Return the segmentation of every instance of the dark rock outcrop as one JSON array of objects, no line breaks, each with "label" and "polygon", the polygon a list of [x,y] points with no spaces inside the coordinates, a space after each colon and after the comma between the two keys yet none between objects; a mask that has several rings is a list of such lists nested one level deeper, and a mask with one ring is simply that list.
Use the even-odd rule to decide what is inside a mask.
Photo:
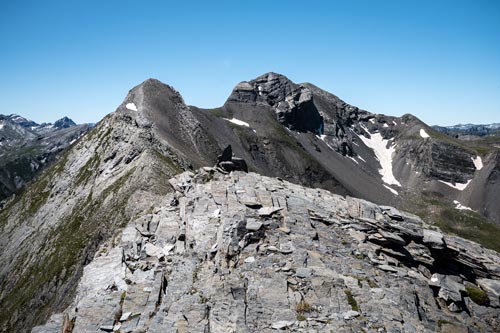
[{"label": "dark rock outcrop", "polygon": [[275,106],[280,102],[284,101],[286,97],[294,90],[296,89],[297,85],[290,81],[289,79],[282,75],[270,72],[250,81],[244,81],[238,84],[233,90],[226,103],[229,102],[252,103],[260,103],[267,104],[271,106]]},{"label": "dark rock outcrop", "polygon": [[217,164],[216,166],[227,172],[238,171],[248,172],[248,167],[244,159],[233,156],[231,144],[224,149],[222,154],[217,157]]},{"label": "dark rock outcrop", "polygon": [[277,104],[276,111],[279,122],[294,131],[305,132],[311,132],[319,135],[323,135],[324,128],[323,117],[322,117],[314,104],[312,92],[307,88],[301,86],[286,96],[285,101]]}]

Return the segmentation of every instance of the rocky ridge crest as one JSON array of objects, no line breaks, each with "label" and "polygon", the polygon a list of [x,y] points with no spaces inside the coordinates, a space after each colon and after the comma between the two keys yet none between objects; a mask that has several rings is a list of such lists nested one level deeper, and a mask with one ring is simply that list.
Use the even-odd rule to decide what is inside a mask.
[{"label": "rocky ridge crest", "polygon": [[22,194],[12,197],[0,212],[0,261],[2,265],[0,272],[0,307],[12,311],[0,314],[0,332],[27,331],[36,324],[44,321],[54,311],[65,308],[73,299],[76,286],[82,274],[83,266],[90,262],[100,244],[109,238],[133,216],[147,212],[153,204],[161,201],[170,190],[167,179],[181,171],[186,162],[179,157],[152,132],[151,128],[141,122],[141,114],[123,107],[105,118],[84,137],[58,157],[58,161],[44,171],[36,181],[28,186]]},{"label": "rocky ridge crest", "polygon": [[[156,206],[151,214],[142,215],[126,225],[124,231],[102,246],[94,259],[85,269],[78,287],[75,301],[62,313],[54,315],[47,324],[33,329],[34,333],[59,333],[63,325],[71,324],[74,332],[105,331],[136,332],[269,332],[280,330],[295,332],[357,332],[363,329],[372,332],[436,332],[443,331],[494,332],[499,330],[498,314],[500,310],[500,257],[497,253],[460,238],[446,235],[422,222],[418,217],[388,207],[349,197],[345,198],[320,189],[311,189],[252,173],[233,172],[225,175],[212,168],[204,168],[194,172],[185,172],[169,180],[176,192],[170,195],[170,204]],[[482,304],[475,293],[483,295]]]}]

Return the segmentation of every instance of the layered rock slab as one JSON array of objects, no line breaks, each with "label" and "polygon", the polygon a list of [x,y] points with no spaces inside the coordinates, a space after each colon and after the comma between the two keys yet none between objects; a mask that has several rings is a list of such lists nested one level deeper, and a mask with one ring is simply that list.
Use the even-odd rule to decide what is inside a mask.
[{"label": "layered rock slab", "polygon": [[[498,332],[500,309],[494,301],[485,306],[474,303],[465,290],[465,286],[481,288],[487,284],[487,295],[494,295],[500,276],[498,254],[469,241],[441,234],[438,230],[432,230],[417,217],[389,207],[381,207],[363,200],[335,195],[325,190],[307,188],[253,173],[234,172],[224,175],[208,167],[193,173],[184,173],[170,180],[176,190],[168,204],[156,207],[152,213],[140,217],[128,224],[113,247],[103,248],[85,269],[73,304],[62,314],[55,314],[48,323],[33,330],[38,333],[60,332],[65,317],[74,322],[73,332],[272,332],[282,330],[297,332],[433,332],[443,330],[478,332]],[[258,214],[265,207],[271,214]]]}]

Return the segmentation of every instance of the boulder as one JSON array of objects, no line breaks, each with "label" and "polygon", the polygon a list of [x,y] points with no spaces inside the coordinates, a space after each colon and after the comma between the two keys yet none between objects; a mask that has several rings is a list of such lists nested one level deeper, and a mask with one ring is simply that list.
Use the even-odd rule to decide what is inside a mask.
[{"label": "boulder", "polygon": [[258,210],[258,214],[261,216],[270,216],[279,211],[283,209],[284,208],[278,207],[271,207],[265,206],[267,207],[263,207]]},{"label": "boulder", "polygon": [[379,234],[390,243],[392,243],[398,245],[405,245],[406,243],[406,241],[398,235],[394,233],[382,230],[379,230]]},{"label": "boulder", "polygon": [[248,167],[245,160],[237,157],[233,157],[232,148],[229,144],[223,151],[223,153],[217,157],[217,164],[216,166],[227,172],[237,171],[241,171],[248,172]]},{"label": "boulder", "polygon": [[481,278],[476,280],[478,284],[483,290],[487,292],[489,300],[490,300],[490,305],[496,307],[500,307],[500,282],[499,280],[495,280],[489,279]]},{"label": "boulder", "polygon": [[248,220],[246,224],[246,229],[250,231],[256,231],[260,229],[262,227],[263,223],[259,221],[253,220]]},{"label": "boulder", "polygon": [[248,167],[245,160],[241,158],[233,157],[231,160],[232,164],[233,163],[236,170],[241,171],[248,172]]},{"label": "boulder", "polygon": [[423,229],[423,243],[427,245],[429,247],[433,249],[444,249],[446,246],[444,242],[443,236],[440,232],[427,229]]},{"label": "boulder", "polygon": [[231,161],[233,155],[232,153],[232,149],[231,145],[229,145],[223,150],[222,154],[217,157],[217,164],[221,163],[222,162],[226,162]]},{"label": "boulder", "polygon": [[429,284],[436,287],[440,287],[438,294],[438,296],[448,302],[458,302],[462,301],[462,297],[461,293],[465,291],[465,288],[463,284],[457,281],[461,278],[439,274],[433,274],[430,280]]}]

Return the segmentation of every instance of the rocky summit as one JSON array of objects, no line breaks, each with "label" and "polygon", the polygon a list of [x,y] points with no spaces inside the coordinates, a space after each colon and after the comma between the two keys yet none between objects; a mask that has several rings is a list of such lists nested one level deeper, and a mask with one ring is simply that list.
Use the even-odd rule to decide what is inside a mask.
[{"label": "rocky summit", "polygon": [[388,206],[379,206],[363,200],[335,195],[325,190],[307,188],[274,178],[243,172],[222,173],[210,167],[193,172],[182,173],[169,181],[176,191],[166,198],[164,205],[155,206],[149,214],[139,216],[125,226],[122,232],[103,244],[90,264],[85,267],[72,304],[61,313],[53,314],[47,324],[33,328],[33,333],[88,332],[242,332],[497,332],[500,328],[500,255],[461,238],[443,234],[417,217]]},{"label": "rocky summit", "polygon": [[[50,130],[16,115],[0,118],[6,139],[0,147],[16,156],[24,149],[40,145],[51,150],[51,157],[35,175],[0,204],[0,332],[263,332],[280,330],[302,332],[498,332],[500,311],[499,224],[500,150],[492,141],[462,141],[434,130],[410,114],[399,117],[373,114],[346,103],[338,97],[308,83],[297,84],[274,72],[237,84],[223,106],[208,110],[186,105],[179,91],[152,78],[131,89],[117,109],[91,128],[77,129],[68,118],[57,122],[58,130]],[[14,181],[10,172],[5,179]]]}]

